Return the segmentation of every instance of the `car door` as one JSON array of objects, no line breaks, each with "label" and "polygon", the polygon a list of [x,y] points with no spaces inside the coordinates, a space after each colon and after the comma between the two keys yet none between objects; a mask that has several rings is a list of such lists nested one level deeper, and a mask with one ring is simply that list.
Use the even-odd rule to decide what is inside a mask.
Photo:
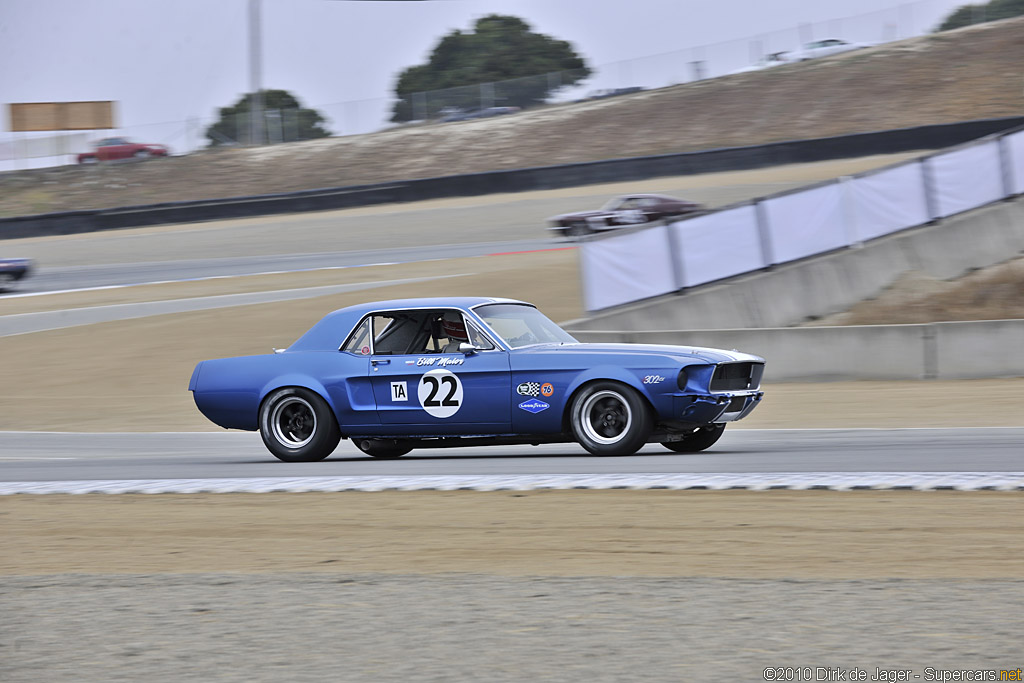
[{"label": "car door", "polygon": [[98,149],[98,157],[102,160],[112,160],[121,159],[131,155],[129,151],[130,146],[124,139],[110,139],[104,146]]},{"label": "car door", "polygon": [[660,199],[652,197],[640,198],[639,205],[644,218],[644,222],[654,221],[664,217],[667,213],[666,209],[668,205]]},{"label": "car door", "polygon": [[112,159],[112,151],[115,149],[113,140],[101,140],[97,145],[95,152],[97,160],[102,161],[106,161]]},{"label": "car door", "polygon": [[[374,329],[375,343],[369,358],[369,371],[382,434],[418,436],[467,435],[509,433],[511,420],[511,384],[508,352],[488,340],[487,346],[469,353],[458,350],[459,344],[470,342],[440,335],[445,333],[429,332],[422,339],[409,335],[402,336],[397,328],[391,336],[402,340],[400,344],[393,344],[383,330]],[[433,309],[423,313],[423,319],[411,315],[409,329],[427,330],[441,321],[441,316],[459,320],[466,330],[467,324],[462,313],[453,310]],[[387,318],[380,315],[375,321]]]}]

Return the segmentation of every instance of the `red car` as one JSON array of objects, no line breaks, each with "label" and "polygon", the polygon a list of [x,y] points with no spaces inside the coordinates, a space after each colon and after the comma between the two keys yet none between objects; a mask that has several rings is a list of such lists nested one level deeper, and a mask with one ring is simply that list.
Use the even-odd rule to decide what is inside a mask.
[{"label": "red car", "polygon": [[617,197],[609,201],[599,210],[558,215],[548,219],[551,224],[549,229],[567,236],[577,237],[600,231],[609,230],[702,211],[704,207],[700,204],[663,195],[653,194],[636,194]]},{"label": "red car", "polygon": [[99,161],[105,161],[135,158],[141,159],[153,157],[167,157],[170,151],[166,146],[154,144],[136,143],[123,138],[107,138],[96,142],[95,151],[78,154],[77,160],[79,164],[95,163]]}]

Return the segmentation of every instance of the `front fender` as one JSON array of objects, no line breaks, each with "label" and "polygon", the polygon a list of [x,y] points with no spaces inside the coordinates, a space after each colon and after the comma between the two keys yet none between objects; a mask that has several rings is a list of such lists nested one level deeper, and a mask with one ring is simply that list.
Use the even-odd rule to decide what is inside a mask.
[{"label": "front fender", "polygon": [[582,372],[568,385],[567,396],[574,396],[578,389],[585,384],[593,381],[606,380],[618,381],[635,389],[642,394],[646,394],[636,375],[629,370],[614,365],[603,365],[590,368]]},{"label": "front fender", "polygon": [[667,411],[671,412],[671,397],[666,397],[660,401],[658,396],[652,396],[650,392],[645,389],[640,379],[633,371],[616,366],[605,365],[592,368],[580,373],[570,384],[566,395],[567,397],[563,411],[563,425],[567,419],[574,399],[578,391],[587,384],[597,381],[615,381],[630,387],[636,391],[651,408],[656,419]]}]

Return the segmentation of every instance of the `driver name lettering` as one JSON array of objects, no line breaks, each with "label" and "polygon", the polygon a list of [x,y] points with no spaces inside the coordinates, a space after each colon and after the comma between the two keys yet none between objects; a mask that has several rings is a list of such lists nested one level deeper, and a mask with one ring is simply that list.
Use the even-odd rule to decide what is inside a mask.
[{"label": "driver name lettering", "polygon": [[419,357],[416,362],[416,366],[431,366],[440,367],[458,365],[464,365],[464,358],[448,357]]}]

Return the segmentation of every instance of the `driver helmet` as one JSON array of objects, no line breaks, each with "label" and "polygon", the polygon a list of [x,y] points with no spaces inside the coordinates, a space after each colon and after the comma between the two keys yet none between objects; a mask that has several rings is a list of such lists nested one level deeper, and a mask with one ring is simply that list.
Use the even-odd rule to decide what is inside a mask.
[{"label": "driver helmet", "polygon": [[442,328],[446,338],[451,341],[464,342],[468,342],[469,340],[465,325],[462,318],[461,314],[453,311],[449,311],[444,313],[442,320]]}]

